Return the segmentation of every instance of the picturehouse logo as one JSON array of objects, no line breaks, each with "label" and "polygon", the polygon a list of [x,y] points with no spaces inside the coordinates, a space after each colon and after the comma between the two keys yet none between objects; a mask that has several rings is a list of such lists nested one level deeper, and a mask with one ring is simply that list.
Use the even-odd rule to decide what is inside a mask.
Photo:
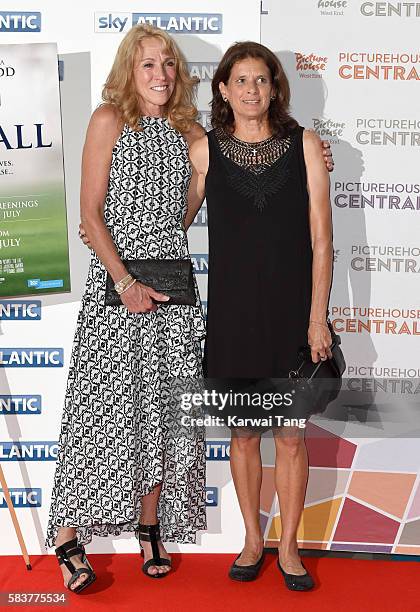
[{"label": "picturehouse logo", "polygon": [[339,77],[346,80],[350,79],[355,80],[414,81],[420,80],[420,53],[405,52],[401,53],[382,52],[346,52],[339,52],[338,59],[340,65],[338,71]]},{"label": "picturehouse logo", "polygon": [[360,6],[360,12],[365,17],[383,17],[412,18],[420,18],[420,2],[362,2]]},{"label": "picturehouse logo", "polygon": [[349,306],[340,306],[336,305],[331,308],[331,319],[334,330],[338,333],[343,333],[400,336],[420,336],[420,309],[413,308],[395,307]]},{"label": "picturehouse logo", "polygon": [[378,273],[376,272],[406,274],[420,274],[420,247],[412,247],[404,245],[365,245],[351,245],[351,256],[350,267],[357,272]]},{"label": "picturehouse logo", "polygon": [[382,182],[376,181],[366,181],[361,182],[357,181],[335,181],[333,199],[334,205],[338,208],[375,210],[378,211],[394,211],[400,213],[407,213],[411,211],[420,211],[420,184]]},{"label": "picturehouse logo", "polygon": [[100,33],[120,33],[128,30],[135,25],[148,24],[166,31],[172,34],[221,34],[223,31],[223,18],[222,14],[193,13],[138,13],[116,12],[95,12],[95,32]]},{"label": "picturehouse logo", "polygon": [[420,146],[420,120],[415,118],[393,118],[355,118],[355,138],[357,143],[361,145],[406,147],[416,146]]},{"label": "picturehouse logo", "polygon": [[41,13],[39,12],[2,11],[0,11],[0,32],[11,32],[15,33],[24,32],[41,32]]},{"label": "picturehouse logo", "polygon": [[296,64],[296,70],[301,78],[321,78],[327,67],[328,58],[324,56],[320,56],[313,53],[307,54],[299,53],[295,52]]},{"label": "picturehouse logo", "polygon": [[348,5],[348,0],[317,0],[317,6],[319,10],[321,15],[326,16],[343,16],[346,9]]},{"label": "picturehouse logo", "polygon": [[319,135],[321,139],[326,139],[334,144],[338,144],[341,138],[343,137],[346,124],[343,122],[334,121],[330,119],[325,119],[313,118],[313,128],[315,132]]}]

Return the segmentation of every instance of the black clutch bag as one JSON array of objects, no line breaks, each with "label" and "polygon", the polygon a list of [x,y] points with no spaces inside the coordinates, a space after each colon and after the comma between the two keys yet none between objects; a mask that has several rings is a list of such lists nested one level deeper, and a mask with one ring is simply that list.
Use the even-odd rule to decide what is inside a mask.
[{"label": "black clutch bag", "polygon": [[296,368],[289,372],[289,379],[295,394],[295,403],[298,410],[309,414],[322,412],[338,395],[341,389],[342,381],[342,376],[346,368],[345,358],[340,346],[341,342],[340,336],[335,333],[329,320],[327,322],[332,340],[330,348],[333,357],[313,363],[311,356],[311,348],[307,345],[299,350]]},{"label": "black clutch bag", "polygon": [[[127,270],[135,279],[159,292],[169,296],[171,300],[164,302],[155,302],[161,305],[196,305],[196,300],[191,259],[158,260],[148,259],[139,259],[135,260],[122,260]],[[105,306],[117,306],[122,304],[119,294],[115,291],[113,278],[108,274],[106,279]]]}]

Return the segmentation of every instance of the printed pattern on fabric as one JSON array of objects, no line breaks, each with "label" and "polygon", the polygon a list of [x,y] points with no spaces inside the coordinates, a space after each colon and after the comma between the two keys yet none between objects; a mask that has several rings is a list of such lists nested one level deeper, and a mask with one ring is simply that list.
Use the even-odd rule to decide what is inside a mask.
[{"label": "printed pattern on fabric", "polygon": [[[131,314],[124,306],[104,307],[106,270],[93,252],[84,295],[79,312],[71,357],[46,541],[46,546],[53,546],[58,527],[75,526],[80,543],[88,543],[95,536],[117,535],[125,531],[136,531],[141,508],[141,497],[163,482],[158,510],[163,540],[182,543],[195,543],[197,530],[206,529],[205,506],[205,448],[204,431],[198,428],[188,437],[177,431],[177,424],[167,416],[171,406],[170,378],[198,378],[202,376],[201,343],[205,328],[196,281],[197,306],[159,306],[155,313]],[[183,226],[187,203],[186,196],[191,174],[187,145],[180,133],[171,127],[165,118],[142,118],[142,131],[136,132],[125,126],[114,148],[104,212],[105,222],[123,259],[146,258],[172,259],[189,257],[187,238]]]}]

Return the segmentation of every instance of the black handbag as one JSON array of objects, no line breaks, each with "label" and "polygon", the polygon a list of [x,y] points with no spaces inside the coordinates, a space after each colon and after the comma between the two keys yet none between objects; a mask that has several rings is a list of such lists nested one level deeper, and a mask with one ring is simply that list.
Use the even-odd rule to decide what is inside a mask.
[{"label": "black handbag", "polygon": [[[159,292],[169,296],[170,300],[163,302],[155,301],[161,305],[196,305],[196,298],[192,267],[192,263],[190,259],[175,259],[171,260],[167,259],[158,260],[148,259],[138,259],[134,260],[122,260],[128,272],[135,279]],[[120,295],[114,290],[114,282],[111,276],[107,273],[105,296],[105,306],[115,306],[122,305]]]},{"label": "black handbag", "polygon": [[341,349],[341,337],[334,332],[331,322],[328,318],[327,324],[333,341],[330,347],[332,357],[325,360],[319,360],[316,364],[312,361],[310,345],[303,346],[299,351],[296,367],[289,372],[289,382],[295,397],[294,402],[297,412],[310,414],[322,412],[331,402],[337,398],[342,386],[342,376],[346,368],[345,358]]}]

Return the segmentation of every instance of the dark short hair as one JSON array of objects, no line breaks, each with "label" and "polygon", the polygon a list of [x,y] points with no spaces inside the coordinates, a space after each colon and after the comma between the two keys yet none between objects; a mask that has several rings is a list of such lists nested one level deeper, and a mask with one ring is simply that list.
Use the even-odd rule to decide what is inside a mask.
[{"label": "dark short hair", "polygon": [[235,63],[247,58],[254,58],[263,60],[270,72],[276,100],[271,101],[268,112],[269,123],[273,132],[281,137],[287,136],[299,123],[289,115],[290,93],[289,83],[281,63],[274,53],[264,46],[258,43],[250,41],[234,43],[225,53],[220,62],[212,80],[211,124],[215,128],[222,128],[230,134],[234,129],[234,117],[233,112],[229,104],[224,102],[219,89],[220,82],[227,84],[233,67]]}]

